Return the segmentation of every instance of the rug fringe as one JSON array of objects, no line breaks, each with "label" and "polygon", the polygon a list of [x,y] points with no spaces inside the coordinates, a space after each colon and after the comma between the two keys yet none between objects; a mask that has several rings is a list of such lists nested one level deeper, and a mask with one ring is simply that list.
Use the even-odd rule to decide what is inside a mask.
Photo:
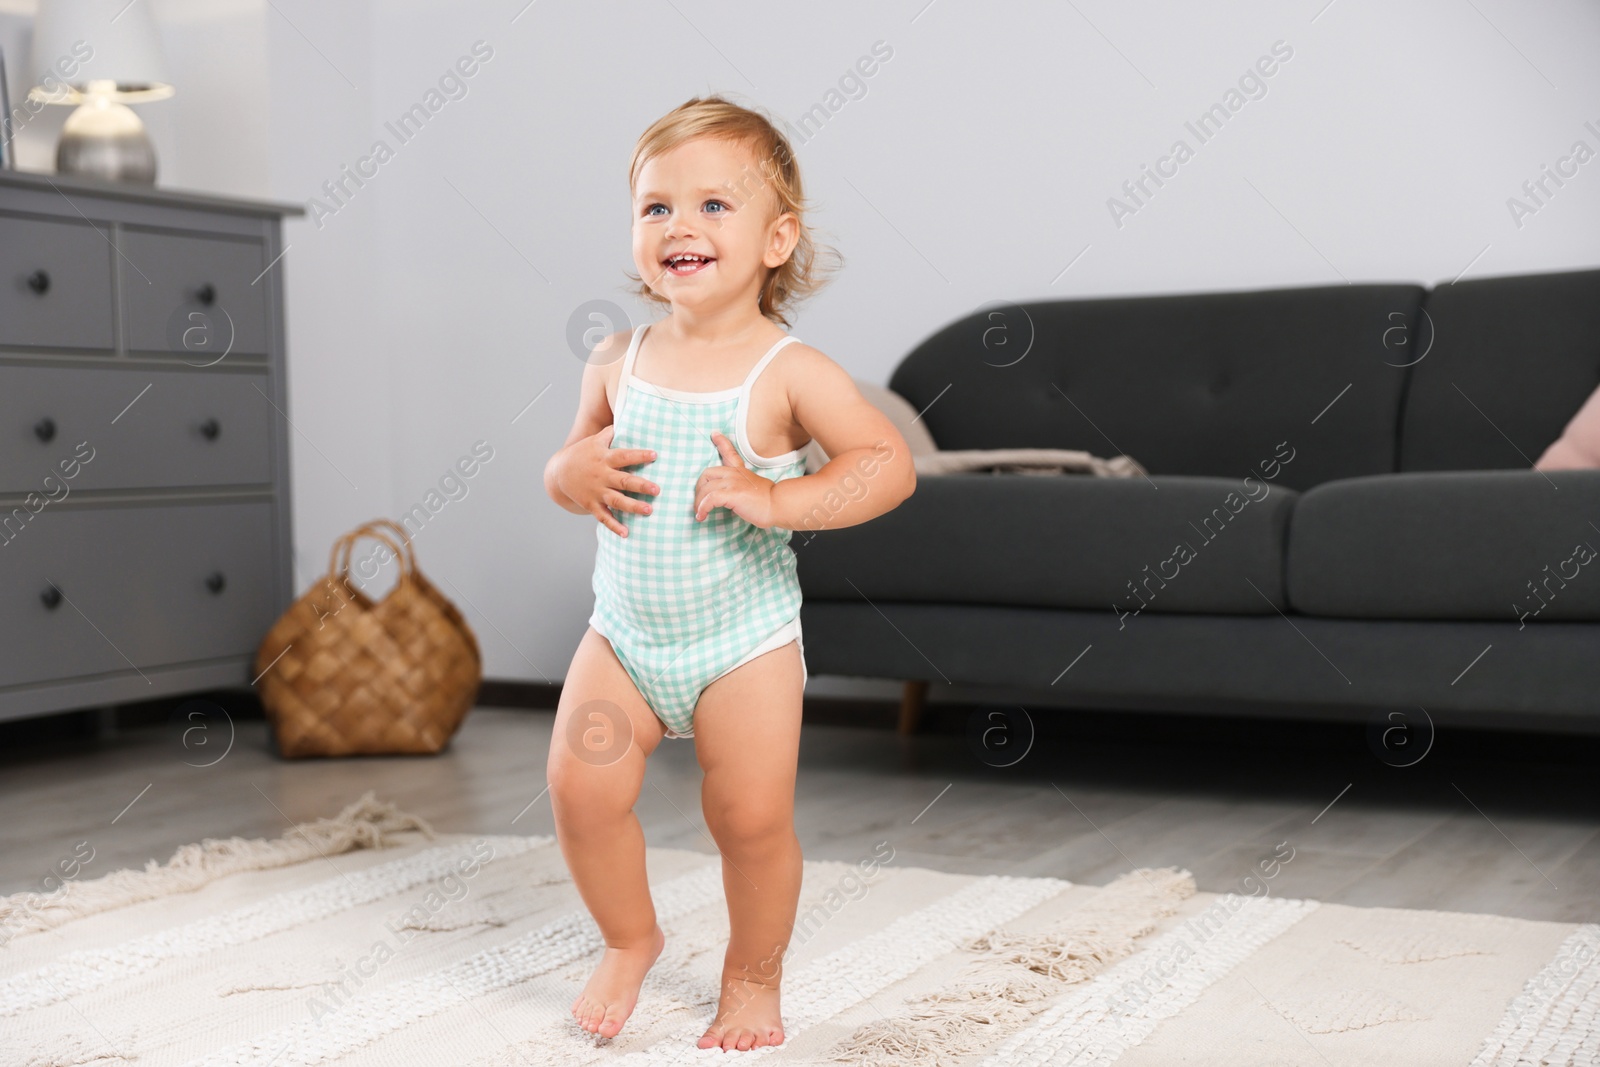
[{"label": "rug fringe", "polygon": [[1176,868],[1141,868],[1121,877],[1062,920],[1054,930],[1014,935],[996,929],[964,942],[961,948],[982,954],[946,987],[906,999],[908,1010],[898,1016],[867,1023],[833,1049],[835,1061],[919,1067],[934,1067],[972,1054],[991,1044],[1001,1032],[1021,1026],[1067,985],[1088,980],[1114,961],[1133,952],[1135,939],[1148,933],[1196,890],[1192,873]]},{"label": "rug fringe", "polygon": [[365,848],[381,849],[395,846],[392,836],[415,829],[432,841],[437,834],[423,818],[401,811],[395,804],[379,801],[370,789],[336,816],[295,825],[278,839],[212,838],[179,847],[164,866],[150,859],[143,869],[125,868],[92,880],[66,882],[51,895],[26,890],[0,899],[0,947],[16,936],[44,931],[84,917],[166,895],[195,891],[212,881],[235,873],[285,866],[322,856]]}]

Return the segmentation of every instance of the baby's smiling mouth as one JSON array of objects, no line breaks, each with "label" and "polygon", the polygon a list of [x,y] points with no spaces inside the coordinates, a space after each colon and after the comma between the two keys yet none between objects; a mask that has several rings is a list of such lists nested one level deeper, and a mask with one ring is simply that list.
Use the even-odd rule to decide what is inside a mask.
[{"label": "baby's smiling mouth", "polygon": [[662,260],[668,273],[678,276],[685,276],[701,272],[715,262],[715,257],[692,253],[675,253]]}]

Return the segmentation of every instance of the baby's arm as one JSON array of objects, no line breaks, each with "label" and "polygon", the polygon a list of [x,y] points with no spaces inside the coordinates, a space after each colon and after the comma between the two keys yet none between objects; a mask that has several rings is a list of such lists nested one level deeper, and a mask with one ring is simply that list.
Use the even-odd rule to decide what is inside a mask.
[{"label": "baby's arm", "polygon": [[625,473],[617,468],[654,461],[655,452],[645,449],[612,449],[610,445],[613,416],[607,393],[607,382],[631,339],[631,331],[622,331],[609,336],[598,345],[585,365],[575,421],[562,448],[549,459],[543,473],[546,492],[560,507],[576,514],[590,514],[620,536],[626,536],[626,530],[609,509],[648,513],[649,503],[624,495],[623,490],[651,494],[658,492],[657,487],[642,475]]},{"label": "baby's arm", "polygon": [[786,386],[794,418],[831,458],[820,470],[808,475],[778,482],[773,489],[775,525],[792,530],[836,529],[866,522],[895,508],[915,491],[916,477],[910,448],[891,420],[862,395],[845,368],[807,345],[787,369]]}]

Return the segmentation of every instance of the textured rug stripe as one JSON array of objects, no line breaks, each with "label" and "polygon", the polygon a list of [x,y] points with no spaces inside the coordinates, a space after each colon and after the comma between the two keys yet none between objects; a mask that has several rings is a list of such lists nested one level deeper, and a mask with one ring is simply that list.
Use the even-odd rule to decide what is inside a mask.
[{"label": "textured rug stripe", "polygon": [[[190,1062],[189,1067],[298,1067],[332,1061],[420,1020],[461,1006],[463,1002],[540,976],[604,948],[603,936],[587,910],[578,909],[510,942],[481,951],[449,967],[354,997],[326,1015],[280,1028]],[[719,860],[651,889],[659,920],[662,924],[723,899],[721,864]]]},{"label": "textured rug stripe", "polygon": [[[1139,1044],[1164,1020],[1177,1014],[1261,947],[1296,924],[1320,905],[1317,901],[1222,895],[1214,901],[1211,908],[1236,909],[1210,936],[1195,933],[1193,919],[1173,931],[1153,939],[1148,949],[1107,971],[1044,1012],[1034,1024],[1010,1038],[982,1062],[983,1067],[1022,1067],[1070,1061],[1074,1067],[1104,1067],[1115,1062],[1126,1050]],[[1152,983],[1149,975],[1156,961],[1174,960],[1179,951],[1190,953],[1160,981]],[[1127,989],[1133,983],[1146,995],[1130,997]]]},{"label": "textured rug stripe", "polygon": [[[929,963],[955,950],[960,943],[1021,915],[1073,886],[1070,882],[1056,879],[985,876],[936,902],[895,920],[882,930],[847,945],[785,976],[782,997],[785,1044],[807,1029],[865,1001],[870,996],[906,978]],[[706,1024],[703,1019],[664,1037],[647,1049],[619,1058],[618,1062],[626,1067],[673,1064],[729,1055],[720,1048],[700,1049],[694,1046]],[[769,1047],[750,1051],[770,1054],[779,1050]]]},{"label": "textured rug stripe", "polygon": [[[330,878],[304,889],[284,891],[253,904],[102,948],[69,952],[50,964],[11,976],[0,983],[0,1016],[12,1016],[147,972],[174,958],[195,957],[254,941],[376,901],[440,878],[454,870],[471,846],[459,841],[343,876]],[[556,839],[547,836],[486,836],[497,859],[549,846]]]},{"label": "textured rug stripe", "polygon": [[1600,1035],[1595,1026],[1600,1016],[1600,925],[1586,924],[1567,937],[1551,961],[1526,983],[1521,993],[1508,1005],[1505,1015],[1473,1062],[1471,1067],[1543,1067],[1547,1065],[1584,1065],[1600,1063]]}]

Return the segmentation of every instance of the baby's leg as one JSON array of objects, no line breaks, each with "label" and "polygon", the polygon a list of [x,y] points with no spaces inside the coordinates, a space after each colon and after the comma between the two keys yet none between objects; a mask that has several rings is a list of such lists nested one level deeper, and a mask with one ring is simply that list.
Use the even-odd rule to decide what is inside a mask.
[{"label": "baby's leg", "polygon": [[608,1038],[617,1034],[635,1006],[642,979],[663,948],[664,936],[657,923],[646,879],[644,834],[633,809],[643,782],[647,757],[663,738],[665,727],[650,709],[604,637],[590,628],[581,640],[560,695],[546,770],[559,845],[580,895],[599,926],[607,946],[603,958],[570,1010],[582,1028]]},{"label": "baby's leg", "polygon": [[697,757],[705,773],[702,790],[703,813],[722,854],[725,893],[729,904],[731,935],[723,970],[717,1017],[698,1043],[703,1048],[745,1049],[784,1042],[779,1003],[782,962],[794,925],[802,874],[802,852],[792,823],[804,683],[799,646],[793,642],[761,655],[711,683],[702,693],[694,716]]}]

